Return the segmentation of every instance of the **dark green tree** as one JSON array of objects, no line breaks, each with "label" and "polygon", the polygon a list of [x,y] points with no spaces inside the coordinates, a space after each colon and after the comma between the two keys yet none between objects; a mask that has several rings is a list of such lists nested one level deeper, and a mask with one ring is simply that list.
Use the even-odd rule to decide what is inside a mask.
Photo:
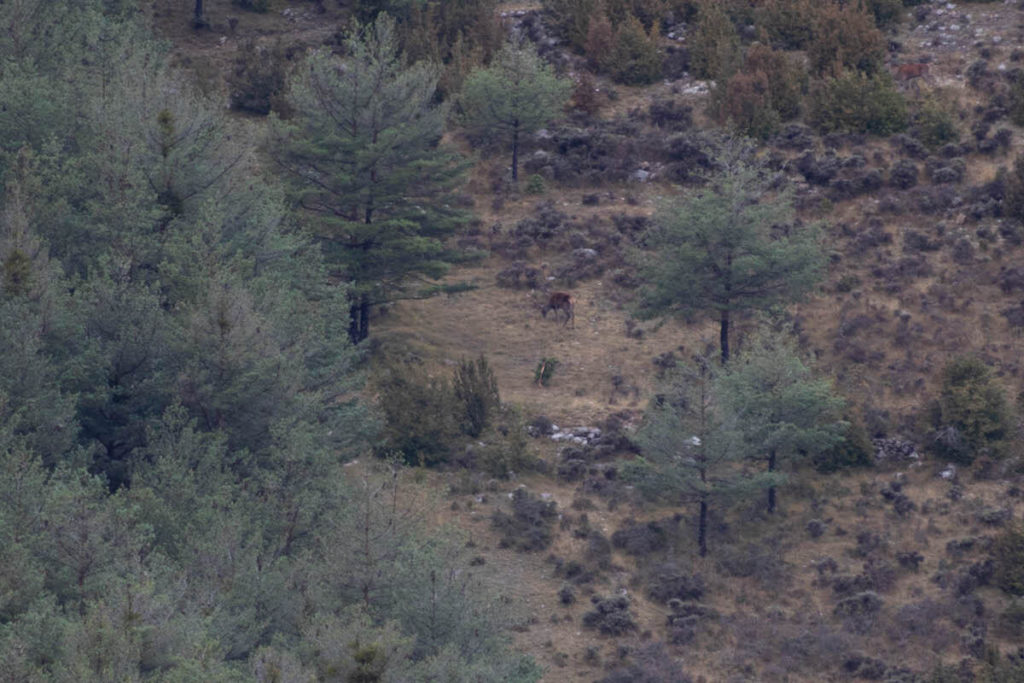
[{"label": "dark green tree", "polygon": [[572,81],[557,76],[538,54],[531,42],[522,40],[508,43],[500,50],[489,67],[476,70],[467,77],[461,97],[463,119],[470,130],[483,137],[508,139],[511,144],[512,160],[512,181],[518,180],[518,162],[521,137],[534,131],[559,115],[568,100],[572,90]]},{"label": "dark green tree", "polygon": [[839,419],[844,403],[833,391],[831,381],[814,378],[812,372],[801,360],[789,341],[780,337],[763,337],[731,363],[721,375],[717,387],[725,412],[734,427],[742,435],[748,459],[765,462],[768,488],[767,511],[773,513],[776,507],[776,488],[778,468],[784,463],[813,455],[831,447],[841,440],[847,425]]},{"label": "dark green tree", "polygon": [[734,312],[759,310],[796,300],[812,289],[821,277],[825,265],[817,225],[798,223],[787,194],[772,189],[769,169],[744,161],[734,149],[727,149],[722,156],[722,171],[703,188],[683,200],[667,203],[658,213],[654,227],[644,236],[644,250],[635,256],[644,282],[640,313],[649,317],[662,314],[700,311],[715,314],[719,320],[722,363],[728,362],[730,321]]},{"label": "dark green tree", "polygon": [[1011,415],[1004,391],[993,376],[990,368],[977,358],[966,357],[953,360],[943,370],[941,391],[932,411],[934,434],[932,448],[940,457],[962,464],[970,464],[979,454],[1000,455],[1005,442],[1011,433]]},{"label": "dark green tree", "polygon": [[644,425],[637,434],[636,440],[643,456],[630,464],[623,476],[635,481],[642,491],[650,497],[677,504],[698,506],[696,543],[701,557],[707,554],[707,534],[709,513],[712,505],[721,505],[760,483],[744,474],[737,466],[744,453],[736,441],[736,426],[723,422],[723,414],[716,396],[715,371],[711,359],[696,357],[694,365],[676,371],[647,411]]},{"label": "dark green tree", "polygon": [[271,154],[294,188],[296,204],[323,245],[328,260],[336,269],[336,277],[351,283],[350,338],[355,343],[368,337],[372,306],[425,293],[424,288],[410,294],[411,284],[443,275],[454,256],[441,241],[456,229],[466,215],[452,203],[450,194],[462,182],[464,166],[456,154],[441,144],[447,109],[435,102],[437,68],[421,63],[406,67],[399,53],[394,21],[382,13],[372,25],[355,28],[345,39],[347,58],[342,60],[323,50],[311,54],[291,86],[290,102],[296,115],[288,122],[275,121]]}]

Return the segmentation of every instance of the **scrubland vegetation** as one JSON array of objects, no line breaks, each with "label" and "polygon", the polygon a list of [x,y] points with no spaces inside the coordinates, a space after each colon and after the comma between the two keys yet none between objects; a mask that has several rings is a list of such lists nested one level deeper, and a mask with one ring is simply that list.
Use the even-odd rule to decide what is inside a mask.
[{"label": "scrubland vegetation", "polygon": [[216,0],[139,4],[120,0],[23,0],[0,3],[0,505],[0,681],[846,681],[1024,681],[1024,525],[1016,508],[1024,483],[1021,442],[1024,204],[1022,7],[1015,3],[773,0],[451,0]]}]

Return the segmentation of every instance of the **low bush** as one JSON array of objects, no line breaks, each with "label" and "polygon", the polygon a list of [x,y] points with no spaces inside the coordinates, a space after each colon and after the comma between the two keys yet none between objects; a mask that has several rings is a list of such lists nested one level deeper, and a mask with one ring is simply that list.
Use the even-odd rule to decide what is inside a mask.
[{"label": "low bush", "polygon": [[1024,525],[1018,524],[1008,528],[994,540],[992,547],[992,557],[994,562],[993,573],[993,579],[995,584],[1004,591],[1010,594],[1019,596],[1024,595]]},{"label": "low bush", "polygon": [[932,149],[936,149],[946,144],[958,142],[960,137],[954,114],[949,107],[936,98],[928,98],[920,107],[914,117],[914,127],[916,131],[916,137],[924,144]]},{"label": "low bush", "polygon": [[821,473],[833,473],[841,470],[853,468],[871,467],[874,462],[873,456],[874,448],[866,429],[860,420],[853,419],[848,421],[843,440],[834,446],[827,450],[815,455],[812,460],[815,469]]},{"label": "low bush", "polygon": [[384,417],[383,442],[378,450],[382,453],[398,452],[407,464],[429,466],[448,461],[459,432],[455,397],[447,379],[429,377],[422,367],[412,364],[394,364],[384,369],[375,380],[378,396],[377,404]]},{"label": "low bush", "polygon": [[624,596],[611,596],[604,598],[593,596],[591,600],[595,607],[592,611],[585,613],[582,620],[585,627],[594,628],[607,635],[620,636],[628,632],[636,630],[637,626],[629,611],[630,601]]},{"label": "low bush", "polygon": [[462,409],[461,430],[473,438],[479,436],[491,418],[500,407],[500,398],[496,378],[482,353],[476,361],[462,360],[455,371],[453,383],[454,396]]},{"label": "low bush", "polygon": [[977,358],[961,358],[951,362],[943,371],[943,381],[938,400],[932,406],[932,425],[934,429],[931,445],[933,452],[942,459],[968,465],[981,453],[999,456],[1010,429],[1009,407],[1003,390],[993,377],[990,369]]},{"label": "low bush", "polygon": [[500,546],[504,548],[512,548],[522,551],[538,551],[547,548],[553,539],[554,523],[557,518],[557,504],[552,501],[545,501],[530,493],[524,488],[518,488],[512,493],[511,514],[500,510],[495,510],[492,516],[492,526],[502,534]]}]

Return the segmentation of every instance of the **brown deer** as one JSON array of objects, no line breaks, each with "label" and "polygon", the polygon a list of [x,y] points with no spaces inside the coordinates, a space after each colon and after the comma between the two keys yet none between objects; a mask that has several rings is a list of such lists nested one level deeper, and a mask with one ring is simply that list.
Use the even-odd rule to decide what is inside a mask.
[{"label": "brown deer", "polygon": [[563,326],[567,324],[571,321],[573,330],[575,326],[574,319],[574,313],[575,301],[571,294],[564,292],[552,292],[549,297],[548,303],[541,308],[542,316],[546,318],[547,311],[554,311],[556,322],[560,311],[565,311],[567,316]]},{"label": "brown deer", "polygon": [[893,76],[898,83],[912,85],[917,91],[918,85],[918,79],[926,79],[929,75],[929,65],[926,63],[907,63],[894,66]]}]

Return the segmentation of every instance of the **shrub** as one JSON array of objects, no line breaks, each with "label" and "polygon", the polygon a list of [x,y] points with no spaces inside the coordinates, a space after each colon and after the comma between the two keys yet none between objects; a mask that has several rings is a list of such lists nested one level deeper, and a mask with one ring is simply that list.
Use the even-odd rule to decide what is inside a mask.
[{"label": "shrub", "polygon": [[961,358],[951,362],[943,371],[943,382],[939,398],[933,407],[932,416],[935,431],[932,447],[939,457],[959,463],[970,464],[979,452],[987,450],[997,455],[1009,429],[1009,411],[1004,393],[992,376],[990,369],[977,358]]},{"label": "shrub", "polygon": [[783,50],[801,50],[806,48],[813,38],[813,22],[818,6],[817,0],[766,0],[761,7],[758,24],[772,45]]},{"label": "shrub", "polygon": [[629,16],[615,34],[614,41],[607,67],[614,80],[620,83],[631,85],[638,85],[650,83],[658,79],[661,74],[661,58],[657,44],[657,28],[652,28],[650,33],[644,31],[643,25],[635,17]]},{"label": "shrub", "polygon": [[544,0],[543,5],[550,18],[553,25],[566,39],[574,49],[581,51],[584,47],[591,18],[600,14],[601,6],[601,0]]},{"label": "shrub", "polygon": [[524,190],[526,194],[537,195],[542,194],[545,190],[545,185],[543,177],[538,174],[531,174],[527,179],[527,180]]},{"label": "shrub", "polygon": [[875,24],[874,19],[857,4],[851,3],[842,6],[836,3],[827,3],[815,13],[813,20],[813,38],[807,48],[812,74],[819,76],[839,76],[844,70],[852,70],[871,76],[884,71],[884,62],[886,54],[886,40]]},{"label": "shrub", "polygon": [[524,488],[517,488],[512,495],[512,509],[510,514],[500,510],[495,510],[492,516],[492,526],[503,534],[499,545],[504,548],[512,548],[522,551],[538,551],[547,548],[552,541],[554,523],[557,516],[557,505],[552,501],[543,501],[530,493]]},{"label": "shrub", "polygon": [[902,21],[904,9],[902,0],[866,0],[866,9],[871,13],[878,28],[883,30],[895,27]]},{"label": "shrub", "polygon": [[284,66],[285,56],[279,44],[272,48],[260,47],[252,40],[247,40],[241,45],[232,69],[227,78],[229,92],[230,104],[233,109],[264,115],[269,114],[272,108],[279,110],[285,103],[281,95],[285,87],[286,73]]},{"label": "shrub", "polygon": [[540,360],[535,370],[534,381],[542,386],[548,386],[552,378],[559,363],[558,359],[545,357]]},{"label": "shrub", "polygon": [[807,86],[807,77],[806,70],[801,61],[781,50],[775,50],[768,46],[760,43],[754,43],[747,50],[744,62],[744,70],[748,72],[762,72],[767,79],[770,105],[782,121],[790,120],[799,114],[802,96]]},{"label": "shrub", "polygon": [[954,117],[947,106],[944,106],[937,98],[929,98],[922,105],[914,117],[914,123],[917,130],[916,137],[929,148],[936,149],[944,144],[958,142],[960,135]]},{"label": "shrub", "polygon": [[733,75],[721,90],[722,100],[719,110],[720,121],[729,123],[735,130],[743,135],[764,139],[768,137],[776,131],[780,121],[777,112],[772,109],[767,78],[763,72],[750,73],[745,70]]},{"label": "shrub", "polygon": [[387,366],[376,379],[379,407],[385,418],[382,452],[398,451],[406,463],[413,465],[435,465],[449,460],[452,445],[459,432],[455,406],[455,398],[449,383],[442,379],[428,377],[423,369],[412,364]]},{"label": "shrub", "polygon": [[1024,154],[1016,158],[1011,171],[1006,175],[1006,187],[1003,205],[1003,215],[1024,224]]},{"label": "shrub", "polygon": [[734,25],[719,3],[714,0],[703,0],[699,6],[698,20],[692,35],[688,40],[688,46],[690,50],[691,70],[697,78],[720,79],[735,72],[740,60],[740,41]]},{"label": "shrub", "polygon": [[473,438],[479,436],[488,423],[490,418],[500,406],[500,398],[496,378],[482,353],[476,361],[462,360],[454,373],[453,386],[455,398],[462,405],[462,431]]},{"label": "shrub", "polygon": [[996,585],[1004,591],[1013,595],[1024,596],[1024,525],[1017,524],[1008,528],[994,540],[992,547],[992,555],[994,562],[993,580]]},{"label": "shrub", "polygon": [[603,598],[594,595],[592,599],[595,609],[584,614],[582,623],[585,627],[598,629],[603,634],[615,636],[619,636],[636,629],[636,624],[629,612],[629,599],[623,596],[612,596]]},{"label": "shrub", "polygon": [[840,131],[870,133],[877,135],[887,135],[904,129],[907,124],[907,110],[905,101],[887,74],[868,77],[858,73],[848,72],[836,78],[827,78],[821,81],[812,89],[810,101],[810,117],[816,127],[823,132]]},{"label": "shrub", "polygon": [[855,419],[849,421],[844,434],[844,439],[833,447],[814,456],[813,461],[816,470],[821,473],[831,473],[846,469],[872,466],[874,449],[866,429],[861,421]]},{"label": "shrub", "polygon": [[643,523],[638,523],[628,520],[623,527],[612,534],[612,544],[617,548],[628,554],[636,556],[642,556],[665,549],[668,544],[669,531],[662,522],[654,521]]}]

